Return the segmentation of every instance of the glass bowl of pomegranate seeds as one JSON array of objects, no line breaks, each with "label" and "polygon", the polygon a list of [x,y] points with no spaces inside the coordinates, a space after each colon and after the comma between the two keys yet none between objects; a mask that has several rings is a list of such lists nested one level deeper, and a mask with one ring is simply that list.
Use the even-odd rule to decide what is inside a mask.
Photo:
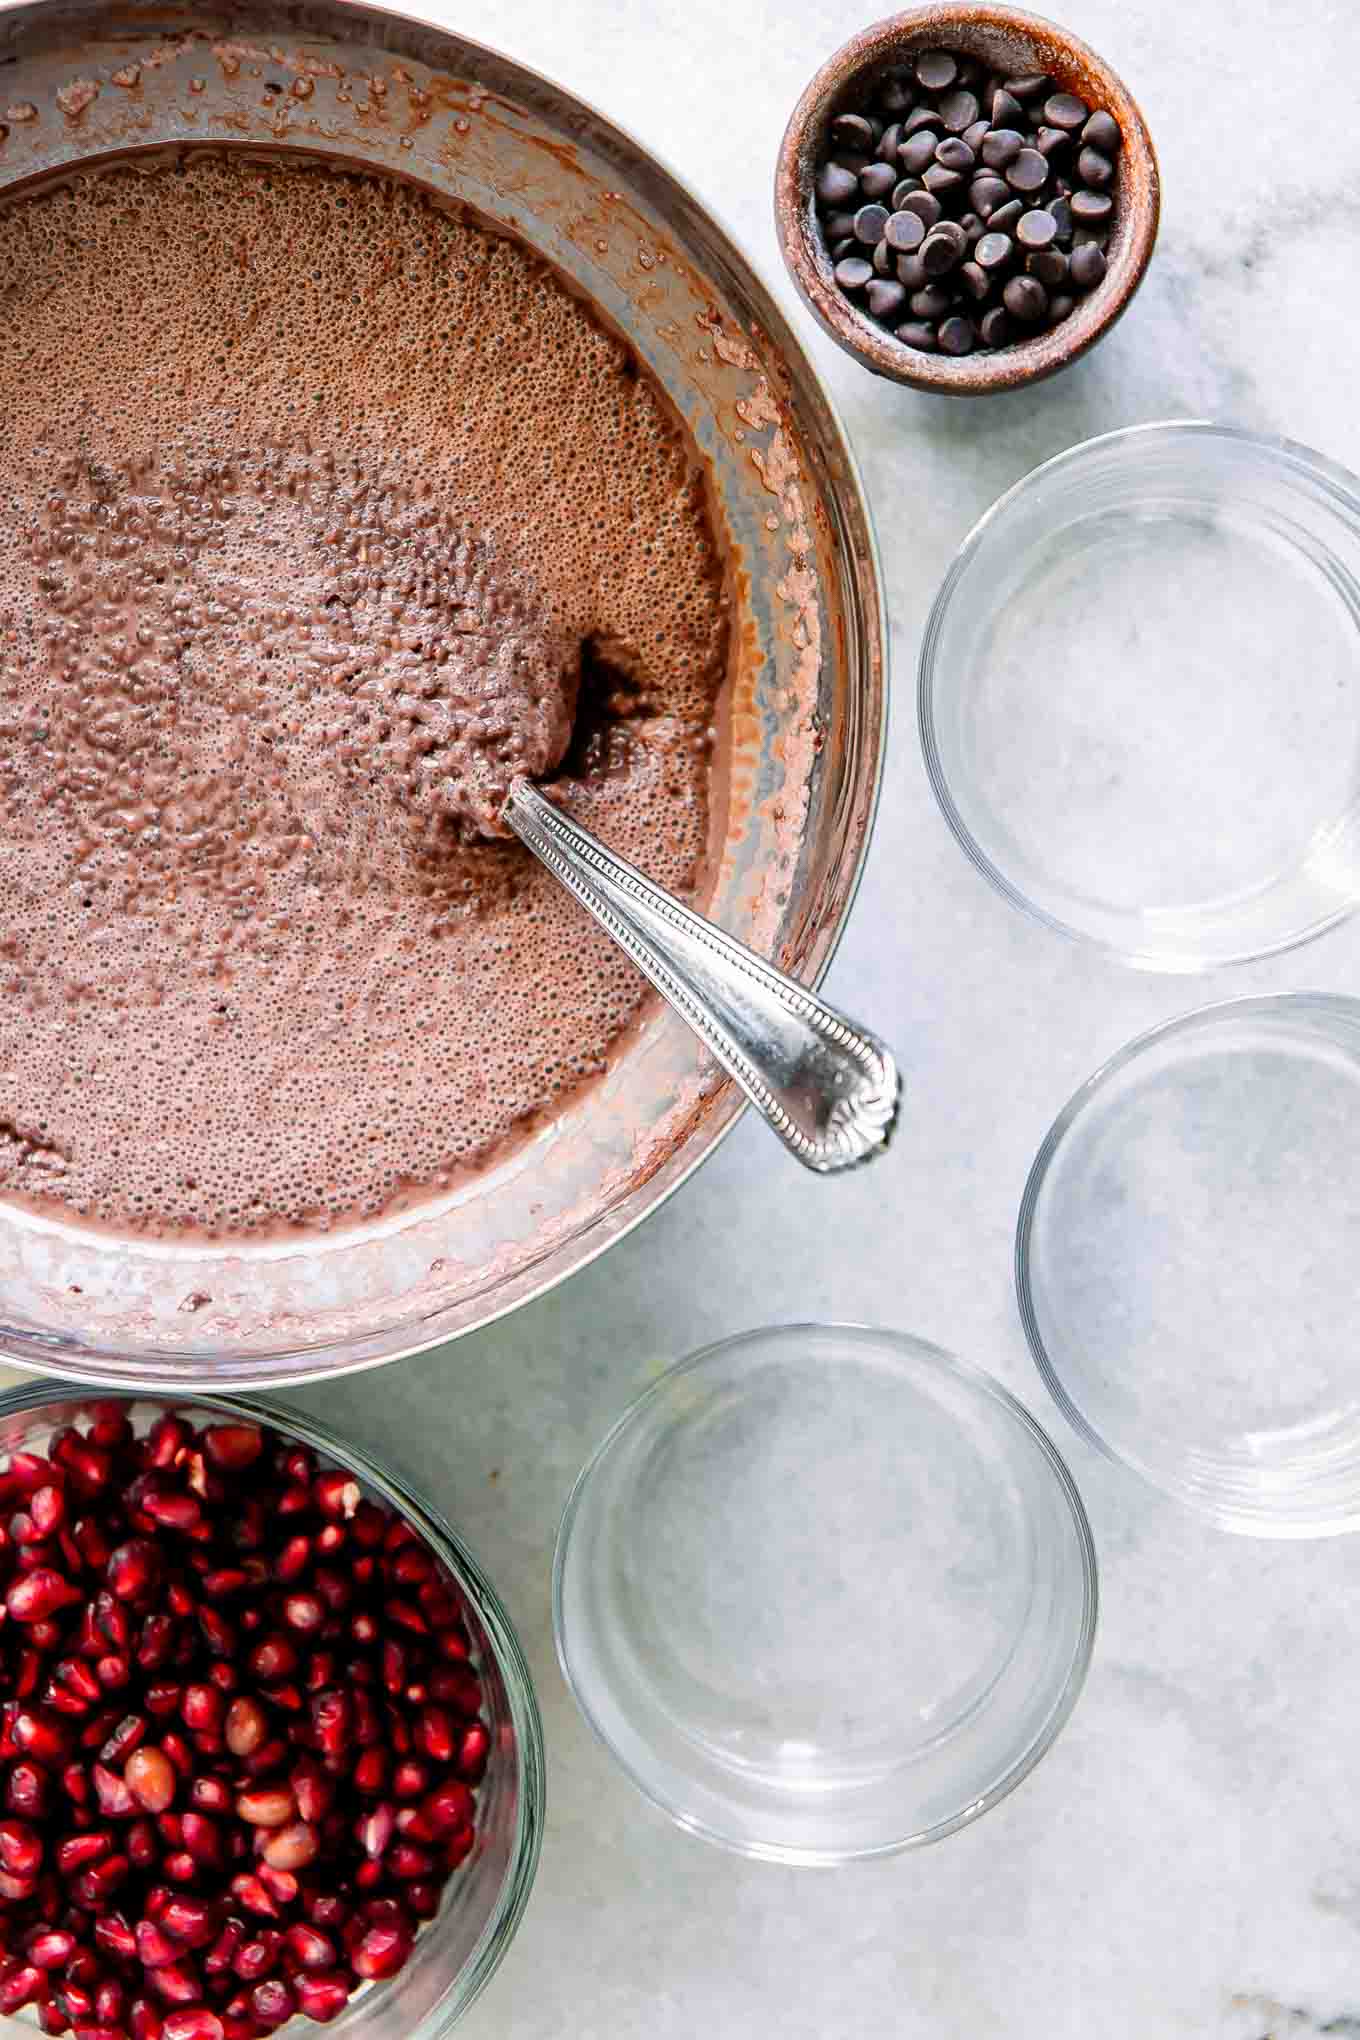
[{"label": "glass bowl of pomegranate seeds", "polygon": [[432,2040],[448,2031],[498,1966],[528,1899],[541,1839],[544,1769],[540,1724],[526,1663],[495,1593],[454,1532],[391,1476],[305,1418],[241,1401],[59,1398],[41,1383],[0,1395],[0,2013],[79,2040],[245,2040],[318,2022],[366,2040]]}]

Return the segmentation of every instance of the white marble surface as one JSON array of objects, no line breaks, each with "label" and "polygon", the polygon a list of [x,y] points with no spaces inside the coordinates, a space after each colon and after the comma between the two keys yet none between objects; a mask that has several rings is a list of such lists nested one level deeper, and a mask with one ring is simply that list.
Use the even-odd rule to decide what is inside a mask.
[{"label": "white marble surface", "polygon": [[[728,222],[784,302],[827,375],[862,461],[884,552],[893,629],[895,705],[882,808],[864,890],[829,988],[902,1047],[912,1089],[894,1154],[860,1178],[828,1186],[804,1178],[749,1121],[706,1170],[640,1231],[555,1295],[454,1349],[296,1398],[393,1455],[461,1522],[503,1590],[532,1660],[546,1721],[550,1810],[539,1884],[506,1965],[464,2027],[469,2040],[828,2040],[977,2040],[1283,2040],[1360,2032],[1360,1803],[1353,1788],[1360,1661],[1352,1544],[1274,1548],[1220,1536],[1155,1501],[1064,1433],[1026,1355],[1011,1294],[1010,1235],[1027,1164],[1054,1111],[1081,1077],[1143,1025],[1229,991],[1317,986],[1360,993],[1360,922],[1268,967],[1202,981],[1132,978],[1025,924],[968,869],[934,808],[919,755],[912,699],[916,645],[929,598],[957,542],[992,497],[1039,460],[1095,431],[1168,415],[1204,415],[1295,436],[1360,469],[1360,409],[1354,400],[1360,137],[1351,102],[1360,67],[1360,14],[1348,0],[1082,0],[1067,17],[1129,80],[1159,143],[1168,201],[1154,270],[1126,320],[1096,353],[1042,390],[956,407],[872,381],[819,336],[783,281],[768,210],[772,160],[787,112],[813,67],[873,12],[846,0],[509,0],[489,12],[450,0],[445,17],[547,70],[652,142]],[[576,1717],[552,1657],[548,1598],[551,1540],[572,1477],[598,1436],[662,1359],[759,1320],[802,1315],[871,1319],[921,1332],[994,1370],[1053,1430],[1086,1494],[1103,1564],[1104,1618],[1086,1695],[1057,1747],[1018,1793],[973,1829],[925,1853],[835,1873],[800,1873],[733,1860],[676,1832],[637,1797]]]}]

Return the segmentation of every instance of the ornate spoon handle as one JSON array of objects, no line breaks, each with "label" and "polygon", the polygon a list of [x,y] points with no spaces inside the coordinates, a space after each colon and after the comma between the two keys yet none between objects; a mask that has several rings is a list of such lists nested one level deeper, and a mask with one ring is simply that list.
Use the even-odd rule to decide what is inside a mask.
[{"label": "ornate spoon handle", "polygon": [[729,1072],[799,1161],[814,1171],[831,1172],[854,1165],[885,1149],[896,1120],[901,1080],[890,1050],[740,943],[660,889],[547,799],[526,779],[514,782],[502,818],[612,936]]}]

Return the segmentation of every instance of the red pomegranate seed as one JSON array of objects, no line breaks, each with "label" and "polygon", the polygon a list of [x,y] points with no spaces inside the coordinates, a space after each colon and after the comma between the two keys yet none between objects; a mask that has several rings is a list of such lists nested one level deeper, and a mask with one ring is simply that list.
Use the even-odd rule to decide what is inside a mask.
[{"label": "red pomegranate seed", "polygon": [[470,1665],[449,1665],[440,1666],[431,1676],[430,1687],[433,1697],[451,1706],[457,1713],[469,1718],[476,1717],[482,1704],[481,1681]]},{"label": "red pomegranate seed", "polygon": [[460,1777],[469,1782],[476,1783],[484,1772],[490,1748],[490,1733],[483,1723],[477,1721],[468,1725],[460,1738],[456,1768]]},{"label": "red pomegranate seed", "polygon": [[216,1687],[209,1683],[194,1683],[185,1687],[180,1703],[180,1712],[187,1728],[197,1735],[217,1735],[221,1730],[226,1709],[225,1699]]},{"label": "red pomegranate seed", "polygon": [[[315,1650],[309,1657],[307,1671],[307,1684],[309,1691],[317,1691],[336,1682],[336,1658],[334,1652],[327,1650]],[[351,1677],[356,1674],[360,1667],[352,1664],[349,1668]]]},{"label": "red pomegranate seed", "polygon": [[94,1931],[95,1944],[103,1952],[124,1960],[132,1960],[137,1952],[134,1930],[120,1913],[106,1912],[96,1920]]},{"label": "red pomegranate seed", "polygon": [[185,1850],[199,1866],[211,1868],[219,1866],[223,1860],[223,1850],[220,1832],[215,1820],[200,1812],[188,1811],[182,1817],[182,1842]]},{"label": "red pomegranate seed", "polygon": [[30,1497],[28,1513],[40,1537],[46,1537],[55,1533],[66,1519],[66,1504],[64,1492],[60,1487],[49,1483],[37,1488]]},{"label": "red pomegranate seed", "polygon": [[225,2031],[222,2019],[212,2010],[204,2006],[179,2010],[166,2015],[160,2030],[160,2040],[225,2040]]},{"label": "red pomegranate seed", "polygon": [[160,1855],[160,1845],[155,1825],[148,1819],[142,1818],[131,1821],[125,1833],[124,1845],[130,1861],[139,1869],[148,1870],[156,1865]]},{"label": "red pomegranate seed", "polygon": [[194,1806],[201,1811],[213,1813],[225,1813],[231,1810],[233,1796],[229,1787],[219,1778],[200,1776],[191,1781],[190,1795]]},{"label": "red pomegranate seed", "polygon": [[418,1759],[406,1758],[396,1766],[393,1775],[393,1793],[399,1799],[409,1799],[418,1797],[424,1793],[429,1786],[430,1778],[428,1767]]},{"label": "red pomegranate seed", "polygon": [[428,1878],[435,1871],[435,1859],[428,1851],[408,1841],[401,1840],[394,1843],[384,1858],[384,1867],[389,1875],[401,1881],[414,1880]]},{"label": "red pomegranate seed", "polygon": [[72,1718],[83,1717],[88,1711],[88,1704],[79,1696],[59,1684],[53,1679],[49,1679],[44,1686],[41,1697],[44,1705],[56,1713]]},{"label": "red pomegranate seed", "polygon": [[[125,2003],[125,1993],[121,1984],[115,1979],[110,1978],[102,1982],[96,1990],[94,2007],[96,2016],[114,2036],[116,2040],[122,2040],[122,2025]],[[85,2034],[78,2035],[78,2040],[85,2040]]]},{"label": "red pomegranate seed", "polygon": [[171,1614],[182,1620],[192,1615],[197,1604],[194,1596],[184,1584],[173,1581],[166,1588],[166,1605]]},{"label": "red pomegranate seed", "polygon": [[471,1851],[476,1838],[473,1826],[469,1824],[457,1830],[446,1845],[444,1855],[444,1865],[447,1872],[451,1872],[459,1866]]},{"label": "red pomegranate seed", "polygon": [[241,1760],[242,1767],[251,1778],[262,1777],[271,1774],[287,1762],[290,1754],[288,1742],[276,1737],[267,1741],[251,1754]]},{"label": "red pomegranate seed", "polygon": [[79,1874],[69,1887],[76,1904],[90,1910],[100,1911],[108,1894],[125,1881],[130,1871],[130,1861],[126,1854],[119,1853],[106,1856],[93,1866]]},{"label": "red pomegranate seed", "polygon": [[246,1940],[248,1931],[243,1922],[234,1918],[228,1920],[204,1958],[204,1969],[211,1976],[223,1975],[232,1970],[237,1952]]},{"label": "red pomegranate seed", "polygon": [[191,2005],[201,2002],[203,1994],[200,1982],[192,1963],[182,1958],[176,1961],[147,1972],[147,1981],[153,1990],[167,2003],[177,2005]]},{"label": "red pomegranate seed", "polygon": [[180,1778],[186,1780],[194,1774],[194,1755],[189,1745],[176,1729],[170,1729],[163,1734],[160,1747]]},{"label": "red pomegranate seed", "polygon": [[0,2013],[11,2015],[46,1995],[48,1988],[47,1978],[43,1970],[35,1965],[27,1965],[12,1970],[0,1982]]},{"label": "red pomegranate seed", "polygon": [[66,1442],[61,1452],[60,1461],[69,1474],[72,1488],[83,1499],[92,1500],[101,1495],[110,1483],[113,1467],[111,1454],[88,1440],[76,1437]]},{"label": "red pomegranate seed", "polygon": [[277,1905],[258,1876],[245,1873],[232,1878],[231,1892],[246,1910],[263,1917],[274,1919],[278,1917]]},{"label": "red pomegranate seed", "polygon": [[151,1970],[178,1962],[180,1951],[159,1924],[144,1919],[139,1921],[135,1930],[137,1956],[145,1969]]},{"label": "red pomegranate seed", "polygon": [[408,1884],[405,1895],[408,1909],[417,1920],[428,1920],[437,1916],[440,1906],[440,1888],[437,1883],[426,1880],[419,1880]]},{"label": "red pomegranate seed", "polygon": [[170,1615],[157,1612],[146,1616],[141,1626],[136,1649],[136,1660],[143,1670],[152,1671],[160,1669],[169,1661],[176,1640],[176,1624]]},{"label": "red pomegranate seed", "polygon": [[241,1683],[237,1669],[232,1663],[220,1660],[213,1663],[208,1670],[208,1678],[222,1693],[233,1693]]},{"label": "red pomegranate seed", "polygon": [[90,1441],[108,1450],[116,1450],[131,1443],[134,1437],[133,1428],[122,1403],[111,1399],[91,1404],[89,1414],[92,1419],[89,1432]]},{"label": "red pomegranate seed", "polygon": [[395,1623],[403,1629],[422,1637],[429,1633],[429,1624],[419,1606],[397,1597],[386,1602],[385,1611],[389,1621]]},{"label": "red pomegranate seed", "polygon": [[318,1747],[324,1756],[332,1757],[340,1755],[348,1745],[351,1729],[352,1711],[349,1696],[343,1688],[336,1687],[323,1690],[313,1696],[311,1703],[311,1720]]},{"label": "red pomegranate seed", "polygon": [[309,2018],[324,2023],[334,2020],[344,2008],[350,1993],[350,1985],[344,1973],[338,1970],[324,1973],[302,1973],[295,1978],[293,1987],[298,2009]]},{"label": "red pomegranate seed", "polygon": [[221,1657],[229,1657],[234,1654],[237,1642],[237,1631],[213,1606],[205,1604],[198,1610],[198,1621],[202,1635],[210,1651]]},{"label": "red pomegranate seed", "polygon": [[95,1673],[80,1658],[68,1657],[59,1662],[56,1668],[55,1676],[64,1686],[83,1700],[87,1706],[97,1706],[105,1697]]},{"label": "red pomegranate seed", "polygon": [[235,1805],[238,1816],[250,1825],[269,1829],[280,1828],[296,1818],[297,1808],[292,1792],[285,1788],[267,1789],[249,1790],[238,1795]]},{"label": "red pomegranate seed", "polygon": [[310,1633],[320,1629],[327,1619],[327,1606],[318,1593],[306,1591],[298,1591],[285,1596],[282,1608],[283,1619],[289,1628],[304,1633]]},{"label": "red pomegranate seed", "polygon": [[29,1962],[43,1970],[64,1967],[75,1953],[77,1945],[74,1934],[62,1929],[44,1928],[31,1935],[25,1945],[25,1953]]},{"label": "red pomegranate seed", "polygon": [[179,1681],[173,1680],[155,1680],[145,1689],[145,1699],[148,1712],[158,1719],[166,1719],[178,1713],[182,1700],[182,1688]]},{"label": "red pomegranate seed", "polygon": [[165,1811],[173,1802],[178,1782],[176,1769],[163,1750],[150,1746],[136,1748],[124,1766],[124,1782],[134,1798],[146,1811],[155,1814]]},{"label": "red pomegranate seed", "polygon": [[356,1975],[366,1980],[376,1980],[390,1977],[403,1967],[409,1956],[412,1944],[410,1934],[393,1924],[369,1926],[351,1953],[351,1963]]},{"label": "red pomegranate seed", "polygon": [[311,1561],[311,1546],[308,1538],[301,1534],[295,1534],[286,1541],[274,1562],[273,1570],[275,1578],[282,1584],[292,1584],[305,1572]]},{"label": "red pomegranate seed", "polygon": [[130,2006],[128,2023],[130,2040],[163,2040],[163,2024],[159,2013],[145,1998],[137,1998]]},{"label": "red pomegranate seed", "polygon": [[58,1843],[54,1858],[57,1870],[63,1875],[72,1875],[108,1854],[112,1848],[112,1838],[106,1831],[93,1831],[66,1837]]},{"label": "red pomegranate seed", "polygon": [[266,1929],[241,1947],[234,1960],[232,1967],[237,1977],[246,1982],[254,1982],[270,1974],[277,1965],[284,1938],[279,1932]]},{"label": "red pomegranate seed", "polygon": [[259,1459],[264,1447],[264,1435],[258,1426],[242,1424],[221,1424],[207,1427],[202,1434],[202,1447],[208,1458],[222,1471],[239,1472],[252,1465]]},{"label": "red pomegranate seed", "polygon": [[47,1811],[50,1801],[51,1786],[49,1776],[39,1765],[20,1759],[11,1765],[5,1787],[5,1804],[7,1809],[25,1818],[41,1818]]},{"label": "red pomegranate seed", "polygon": [[259,1881],[275,1902],[277,1907],[290,1907],[296,1902],[300,1889],[298,1878],[292,1872],[276,1868],[261,1860],[258,1869]]},{"label": "red pomegranate seed", "polygon": [[129,1683],[131,1672],[126,1659],[112,1654],[106,1654],[98,1659],[95,1665],[95,1674],[102,1688],[109,1691],[118,1691]]},{"label": "red pomegranate seed", "polygon": [[131,1818],[137,1813],[137,1803],[126,1781],[101,1763],[95,1763],[92,1774],[96,1797],[103,1813],[114,1818]]},{"label": "red pomegranate seed", "polygon": [[157,1420],[147,1437],[145,1449],[146,1465],[163,1470],[173,1467],[181,1454],[190,1444],[192,1437],[191,1427],[184,1419],[173,1413],[166,1413]]},{"label": "red pomegranate seed", "polygon": [[130,1714],[121,1718],[102,1746],[100,1752],[101,1764],[108,1767],[121,1766],[146,1738],[146,1722],[140,1715]]},{"label": "red pomegranate seed", "polygon": [[396,1818],[397,1833],[405,1840],[420,1844],[431,1844],[439,1840],[439,1833],[421,1808],[408,1805],[397,1811]]},{"label": "red pomegranate seed", "polygon": [[288,1929],[285,1937],[288,1950],[293,1960],[304,1970],[322,1970],[334,1966],[336,1959],[335,1945],[327,1936],[316,1928],[303,1923],[296,1923]]},{"label": "red pomegranate seed", "polygon": [[449,1626],[438,1631],[435,1640],[436,1646],[441,1656],[447,1661],[465,1661],[470,1655],[470,1645],[466,1634],[460,1626]]},{"label": "red pomegranate seed", "polygon": [[238,1696],[231,1703],[227,1711],[224,1734],[228,1750],[235,1756],[244,1757],[257,1750],[265,1740],[268,1732],[267,1718],[258,1702],[248,1696]]},{"label": "red pomegranate seed", "polygon": [[393,1808],[384,1802],[359,1819],[356,1829],[357,1838],[366,1856],[375,1862],[383,1857],[392,1841],[395,1830],[395,1819]]},{"label": "red pomegranate seed", "polygon": [[355,1768],[353,1779],[355,1789],[360,1795],[371,1796],[384,1791],[388,1772],[388,1759],[386,1750],[380,1747],[372,1747],[363,1752]]},{"label": "red pomegranate seed", "polygon": [[472,1792],[465,1783],[457,1780],[448,1780],[433,1790],[423,1804],[422,1810],[426,1818],[438,1833],[449,1833],[474,1817],[474,1803]]},{"label": "red pomegranate seed", "polygon": [[252,1650],[247,1661],[252,1674],[266,1683],[286,1678],[296,1670],[299,1661],[296,1647],[287,1636],[277,1633],[267,1637]]},{"label": "red pomegranate seed", "polygon": [[333,1557],[346,1547],[349,1541],[349,1531],[346,1522],[329,1521],[317,1532],[314,1542],[314,1550],[319,1557]]},{"label": "red pomegranate seed", "polygon": [[48,1567],[40,1567],[12,1580],[6,1594],[5,1603],[8,1614],[13,1620],[23,1623],[38,1623],[81,1601],[81,1594],[63,1575]]},{"label": "red pomegranate seed", "polygon": [[315,1480],[313,1492],[316,1505],[324,1515],[341,1520],[352,1520],[358,1510],[362,1497],[361,1489],[352,1475],[338,1469],[319,1474]]},{"label": "red pomegranate seed", "polygon": [[[146,1539],[134,1538],[116,1547],[110,1555],[105,1570],[109,1588],[118,1601],[134,1605],[148,1601],[156,1590],[163,1572],[163,1565],[159,1551]],[[110,1641],[119,1642],[118,1638],[110,1637]]]}]

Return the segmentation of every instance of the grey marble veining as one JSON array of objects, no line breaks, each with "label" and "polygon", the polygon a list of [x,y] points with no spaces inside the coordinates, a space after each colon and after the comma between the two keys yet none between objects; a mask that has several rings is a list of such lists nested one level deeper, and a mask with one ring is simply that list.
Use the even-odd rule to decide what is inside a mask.
[{"label": "grey marble veining", "polygon": [[[1038,461],[1089,434],[1145,419],[1202,415],[1296,437],[1360,469],[1355,330],[1360,301],[1360,134],[1350,102],[1360,67],[1360,15],[1347,0],[1081,0],[1065,18],[1112,61],[1141,99],[1160,151],[1167,195],[1162,238],[1149,280],[1116,334],[1067,374],[1035,391],[955,406],[872,381],[820,336],[784,284],[769,216],[771,164],[787,112],[815,64],[874,12],[835,0],[505,0],[491,13],[425,0],[425,9],[500,43],[644,134],[725,219],[791,311],[829,380],[862,462],[885,558],[894,640],[894,720],[879,824],[862,896],[827,989],[901,1047],[910,1085],[904,1128],[888,1162],[831,1186],[806,1179],[749,1120],[670,1206],[562,1291],[459,1347],[297,1398],[396,1458],[463,1524],[504,1592],[534,1665],[547,1728],[551,1816],[536,1895],[503,1970],[465,2025],[468,2040],[827,2040],[976,2040],[1301,2040],[1360,2032],[1360,1807],[1354,1787],[1360,1649],[1354,1545],[1271,1547],[1222,1537],[1147,1495],[1065,1433],[1027,1358],[1013,1303],[1009,1257],[1015,1208],[1034,1147],[1071,1088],[1127,1036],[1158,1019],[1235,991],[1313,986],[1360,993],[1360,922],[1271,965],[1200,981],[1131,977],[1020,921],[966,865],[935,810],[919,755],[912,698],[917,639],[933,589],[967,527],[998,493]],[[670,1829],[613,1769],[573,1711],[552,1658],[547,1575],[556,1520],[576,1469],[621,1407],[666,1359],[757,1320],[804,1315],[881,1320],[942,1342],[998,1373],[1053,1430],[1087,1498],[1103,1564],[1103,1622],[1086,1695],[1055,1749],[1020,1791],[976,1827],[925,1853],[831,1874],[796,1872],[732,1860]]]}]

